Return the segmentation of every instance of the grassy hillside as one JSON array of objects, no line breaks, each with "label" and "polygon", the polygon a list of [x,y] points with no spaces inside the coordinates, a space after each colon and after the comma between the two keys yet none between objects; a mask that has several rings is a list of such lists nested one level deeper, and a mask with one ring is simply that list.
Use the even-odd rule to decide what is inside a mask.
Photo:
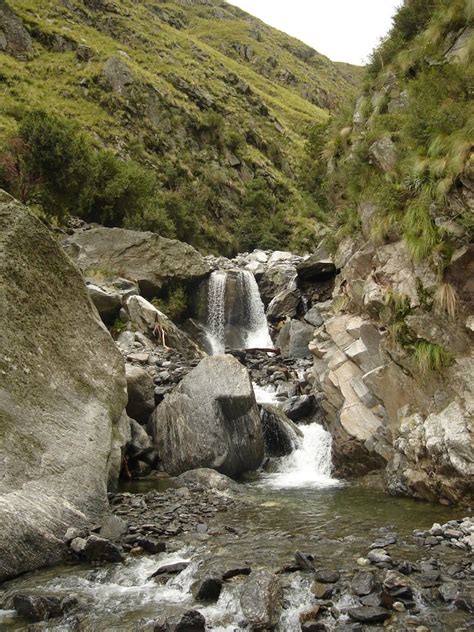
[{"label": "grassy hillside", "polygon": [[[3,146],[3,185],[12,190],[28,178],[26,201],[48,214],[64,218],[69,212],[96,221],[158,231],[190,242],[202,249],[227,253],[256,245],[307,248],[317,241],[320,210],[298,176],[300,157],[311,127],[328,119],[328,112],[353,93],[361,70],[332,62],[304,45],[221,0],[141,1],[119,0],[17,0],[9,5],[21,22],[12,29],[12,16],[6,3],[0,0],[0,28],[5,30],[7,45],[0,46],[0,142]],[[129,191],[125,183],[131,178],[104,148],[132,164],[135,186]],[[59,169],[68,185],[59,193],[54,191],[54,172]],[[41,123],[41,114],[25,122],[25,114],[39,108],[53,119]],[[80,147],[79,158],[69,155],[69,163],[57,158],[73,147]],[[32,168],[29,159],[32,140],[38,140],[37,160]],[[135,193],[142,182],[147,192],[138,202]],[[37,161],[47,153],[56,157],[45,165]],[[61,144],[51,152],[52,137]],[[87,182],[88,195],[78,185]],[[15,170],[18,163],[24,171],[18,175]],[[107,188],[106,203],[101,192]]]},{"label": "grassy hillside", "polygon": [[320,138],[326,136],[326,142],[312,148],[315,159],[313,169],[324,183],[319,191],[329,205],[337,208],[337,240],[363,228],[376,245],[404,238],[413,259],[429,261],[442,273],[456,247],[473,239],[473,217],[474,178],[472,154],[474,135],[473,87],[474,83],[474,4],[472,0],[407,0],[395,17],[391,33],[374,53],[363,83],[363,89],[352,108],[347,108],[335,118],[327,130],[321,130]]}]

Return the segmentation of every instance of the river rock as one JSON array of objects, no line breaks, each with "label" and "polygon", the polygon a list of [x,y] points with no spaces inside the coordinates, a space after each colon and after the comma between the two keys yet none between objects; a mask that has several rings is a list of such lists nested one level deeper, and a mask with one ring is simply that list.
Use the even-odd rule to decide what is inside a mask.
[{"label": "river rock", "polygon": [[117,228],[98,227],[72,235],[63,243],[66,251],[82,270],[87,278],[91,272],[99,270],[110,276],[120,276],[136,280],[142,293],[146,295],[155,294],[171,280],[190,282],[198,281],[210,273],[210,269],[206,261],[192,246],[176,240],[167,239],[151,232],[141,232]]},{"label": "river rock", "polygon": [[213,576],[208,576],[197,582],[193,589],[194,594],[196,601],[217,601],[220,595],[222,589],[223,581],[222,577],[215,575]]},{"label": "river rock", "polygon": [[164,469],[170,474],[177,475],[189,470],[204,467],[209,467],[229,476],[237,476],[243,472],[257,469],[262,462],[264,450],[263,435],[254,394],[247,370],[232,355],[207,357],[183,379],[176,389],[164,399],[152,416],[151,424],[154,441]]},{"label": "river rock", "polygon": [[295,421],[299,421],[312,415],[315,410],[315,401],[313,396],[309,395],[304,395],[302,396],[295,396],[290,398],[282,405],[281,409],[290,420]]},{"label": "river rock", "polygon": [[206,623],[205,618],[199,611],[195,610],[190,610],[185,613],[180,620],[172,629],[173,632],[205,632],[206,628]]},{"label": "river rock", "polygon": [[301,295],[299,290],[286,288],[279,292],[271,301],[267,310],[267,319],[271,322],[276,322],[287,318],[291,318],[295,316],[297,312],[298,305],[301,299]]},{"label": "river rock", "polygon": [[374,590],[375,586],[375,578],[373,573],[364,571],[356,574],[351,582],[351,588],[352,592],[358,596],[363,596],[368,595]]},{"label": "river rock", "polygon": [[262,405],[260,414],[266,455],[273,457],[281,457],[290,454],[294,449],[299,439],[302,435],[301,431],[285,414],[280,408],[267,404]]},{"label": "river rock", "polygon": [[218,491],[238,490],[238,486],[232,479],[210,468],[198,468],[185,472],[178,476],[176,480],[185,484],[197,484],[207,489],[214,489]]},{"label": "river rock", "polygon": [[[66,545],[60,544],[68,526],[81,528],[89,522],[100,523],[107,509],[107,481],[109,472],[119,473],[122,440],[118,427],[126,401],[125,378],[122,358],[92,305],[80,273],[66,256],[43,224],[6,194],[0,192],[0,226],[1,240],[0,269],[1,305],[6,315],[0,333],[0,346],[5,353],[0,360],[2,380],[0,403],[0,459],[2,474],[0,481],[0,581],[60,560],[67,554]],[[24,423],[26,419],[35,420],[33,425]]]},{"label": "river rock", "polygon": [[371,624],[385,621],[387,619],[391,616],[390,612],[380,607],[361,606],[359,607],[351,608],[347,611],[350,618],[358,622]]},{"label": "river rock", "polygon": [[89,562],[120,562],[124,560],[124,555],[120,548],[108,539],[93,534],[86,538],[77,538],[72,541],[70,545],[72,551],[81,558]]},{"label": "river rock", "polygon": [[251,573],[246,580],[241,590],[240,602],[244,616],[251,630],[264,630],[271,629],[278,623],[282,602],[282,589],[277,576],[266,570],[258,570]]},{"label": "river rock", "polygon": [[154,384],[152,379],[145,369],[134,365],[127,364],[125,367],[128,393],[127,414],[133,419],[142,424],[146,424],[151,414],[155,408]]},{"label": "river rock", "polygon": [[13,596],[13,606],[19,615],[31,621],[42,621],[61,616],[63,612],[61,604],[61,600],[57,595],[51,594],[43,594],[37,595],[20,593]]}]

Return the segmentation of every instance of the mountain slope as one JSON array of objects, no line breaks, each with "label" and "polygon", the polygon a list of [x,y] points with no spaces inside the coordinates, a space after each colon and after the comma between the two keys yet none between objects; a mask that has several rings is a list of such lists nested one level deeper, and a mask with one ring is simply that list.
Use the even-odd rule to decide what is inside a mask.
[{"label": "mountain slope", "polygon": [[[156,176],[155,196],[146,213],[129,213],[122,222],[132,227],[158,230],[168,236],[177,236],[201,248],[228,253],[243,247],[274,245],[308,246],[315,241],[318,209],[296,180],[299,160],[309,126],[327,119],[328,111],[353,91],[361,70],[354,67],[353,82],[346,66],[334,64],[308,47],[220,0],[184,0],[173,2],[148,2],[100,0],[54,0],[44,3],[33,0],[16,0],[13,6],[20,23],[4,1],[0,2],[0,23],[4,37],[0,38],[1,84],[0,135],[5,138],[16,131],[25,111],[39,108],[76,122],[98,145],[110,148],[122,158],[134,160]],[[87,219],[114,224],[122,221],[99,210],[86,213]],[[61,215],[57,209],[46,208],[47,213]],[[84,216],[79,207],[68,211]]]}]

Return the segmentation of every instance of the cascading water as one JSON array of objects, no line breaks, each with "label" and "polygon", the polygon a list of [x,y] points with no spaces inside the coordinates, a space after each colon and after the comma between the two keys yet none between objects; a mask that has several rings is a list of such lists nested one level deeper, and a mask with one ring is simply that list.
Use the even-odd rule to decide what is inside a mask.
[{"label": "cascading water", "polygon": [[240,271],[239,281],[241,285],[241,295],[245,302],[245,307],[248,317],[248,329],[246,335],[246,348],[269,348],[273,346],[269,333],[264,308],[257,283],[253,274],[247,270]]},{"label": "cascading water", "polygon": [[208,296],[208,320],[207,327],[209,334],[209,339],[211,346],[213,355],[223,353],[225,349],[225,290],[227,277],[225,272],[221,271],[214,271],[209,279]]},{"label": "cascading water", "polygon": [[300,439],[298,447],[289,455],[281,459],[278,467],[278,471],[265,477],[265,485],[278,489],[301,487],[329,487],[341,485],[341,481],[331,477],[332,464],[331,457],[332,437],[318,422],[307,425],[299,425],[303,435]]},{"label": "cascading water", "polygon": [[226,346],[237,346],[247,348],[268,348],[273,346],[269,333],[263,304],[260,297],[258,286],[252,273],[244,270],[232,270],[228,272],[219,270],[213,272],[209,280],[208,293],[208,308],[207,327],[212,353],[217,354],[224,353]]}]

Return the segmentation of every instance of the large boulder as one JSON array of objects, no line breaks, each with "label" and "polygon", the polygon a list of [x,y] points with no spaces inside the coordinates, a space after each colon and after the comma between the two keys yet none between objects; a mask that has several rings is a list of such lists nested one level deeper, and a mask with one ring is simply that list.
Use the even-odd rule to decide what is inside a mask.
[{"label": "large boulder", "polygon": [[246,471],[257,469],[262,462],[264,449],[263,439],[258,410],[253,390],[247,370],[232,355],[208,357],[202,360],[197,367],[186,376],[172,393],[168,395],[155,411],[151,419],[151,427],[155,444],[164,469],[170,474],[177,475],[192,469],[206,467],[214,469],[229,476],[237,476]]},{"label": "large boulder", "polygon": [[141,292],[147,295],[155,294],[171,280],[190,282],[202,279],[210,272],[207,262],[193,247],[180,241],[168,239],[151,232],[141,232],[117,228],[100,227],[76,233],[67,239],[64,245],[67,253],[78,265],[87,277],[90,273],[98,271],[109,276],[121,276],[138,282]]},{"label": "large boulder", "polygon": [[283,357],[298,358],[310,357],[311,353],[308,346],[312,340],[314,333],[314,327],[306,323],[294,319],[285,323],[278,336],[277,345],[280,349]]},{"label": "large boulder", "polygon": [[297,267],[297,273],[299,278],[305,281],[310,281],[314,282],[319,281],[323,281],[334,277],[337,271],[335,265],[331,259],[323,259],[317,254],[313,254],[301,262]]},{"label": "large boulder", "polygon": [[100,522],[107,509],[107,478],[110,470],[117,471],[121,452],[116,440],[118,426],[126,401],[125,375],[122,357],[98,317],[89,298],[81,275],[43,225],[7,194],[0,192],[0,302],[3,319],[0,334],[0,372],[2,376],[0,396],[0,581],[47,564],[58,562],[66,552],[63,537],[68,527]]},{"label": "large boulder", "polygon": [[272,457],[281,457],[290,454],[296,447],[300,438],[302,438],[302,432],[285,414],[280,408],[265,403],[261,408],[261,419],[266,455]]}]

